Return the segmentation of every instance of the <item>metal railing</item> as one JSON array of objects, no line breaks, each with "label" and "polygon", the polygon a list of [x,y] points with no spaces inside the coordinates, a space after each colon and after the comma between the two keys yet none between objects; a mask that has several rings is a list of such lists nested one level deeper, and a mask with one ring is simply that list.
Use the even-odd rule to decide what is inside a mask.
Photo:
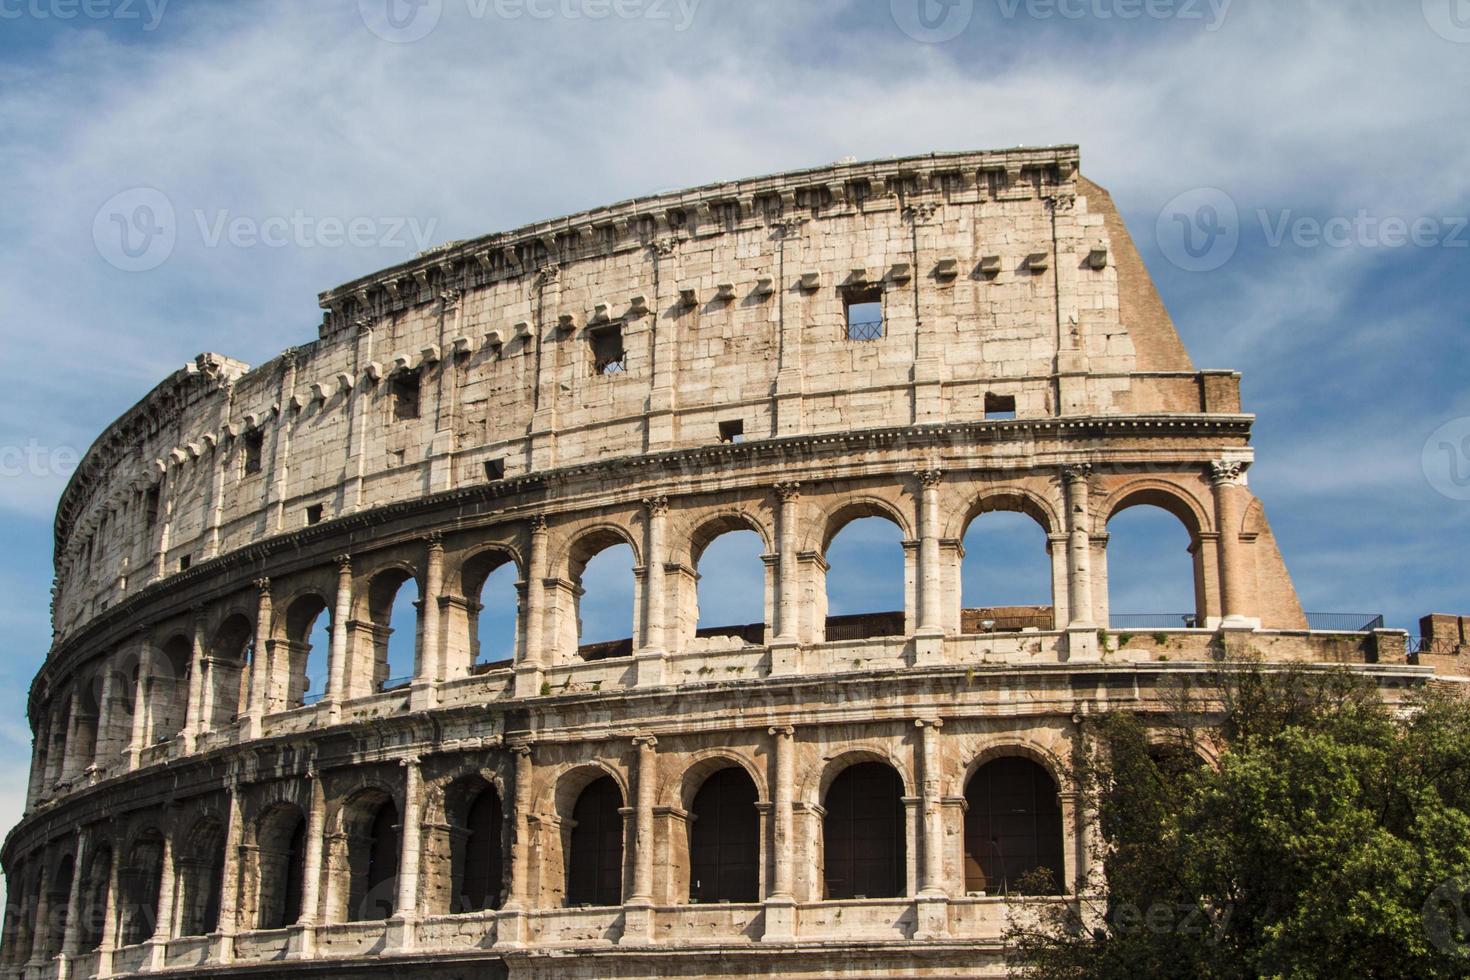
[{"label": "metal railing", "polygon": [[847,339],[853,341],[872,341],[881,339],[884,335],[883,321],[880,317],[876,319],[849,320],[847,324]]},{"label": "metal railing", "polygon": [[1109,628],[1114,630],[1127,629],[1175,629],[1198,628],[1198,617],[1193,613],[1139,613],[1135,614],[1109,614]]},{"label": "metal railing", "polygon": [[594,363],[595,373],[599,375],[611,375],[625,372],[626,366],[626,357],[622,350],[604,357],[596,359]]},{"label": "metal railing", "polygon": [[1316,630],[1342,632],[1366,632],[1384,628],[1384,617],[1380,614],[1354,613],[1315,613],[1306,613],[1309,629]]},{"label": "metal railing", "polygon": [[379,686],[378,691],[383,692],[390,691],[399,688],[405,687],[411,684],[414,678],[411,676],[404,676],[385,679]]}]

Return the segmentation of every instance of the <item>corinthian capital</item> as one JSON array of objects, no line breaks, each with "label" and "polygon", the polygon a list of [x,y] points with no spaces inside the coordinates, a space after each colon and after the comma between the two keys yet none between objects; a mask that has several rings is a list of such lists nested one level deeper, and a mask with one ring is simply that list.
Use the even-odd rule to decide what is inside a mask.
[{"label": "corinthian capital", "polygon": [[1210,475],[1212,484],[1216,486],[1227,485],[1244,485],[1246,481],[1245,475],[1248,464],[1237,460],[1220,460],[1210,463]]}]

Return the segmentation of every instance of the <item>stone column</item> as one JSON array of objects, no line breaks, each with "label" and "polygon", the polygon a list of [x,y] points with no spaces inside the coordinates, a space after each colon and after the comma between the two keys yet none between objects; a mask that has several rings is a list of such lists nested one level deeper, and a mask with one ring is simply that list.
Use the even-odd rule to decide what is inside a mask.
[{"label": "stone column", "polygon": [[544,675],[544,634],[546,561],[548,530],[546,519],[538,514],[529,521],[530,542],[526,582],[525,615],[521,628],[523,634],[522,659],[516,668],[515,695],[521,698],[539,695]]},{"label": "stone column", "polygon": [[771,673],[776,674],[795,674],[800,668],[799,645],[800,641],[798,579],[798,515],[800,495],[800,484],[795,482],[776,484],[774,489],[779,501],[778,556],[778,590],[776,636],[771,644],[772,656]]},{"label": "stone column", "polygon": [[414,924],[418,917],[418,890],[422,843],[422,785],[420,760],[414,757],[400,760],[404,771],[404,804],[402,809],[401,850],[393,922],[390,926],[390,945],[401,950],[414,947]]},{"label": "stone column", "polygon": [[331,630],[329,676],[324,700],[328,703],[328,710],[334,719],[340,715],[340,702],[344,695],[347,675],[348,639],[351,630],[352,606],[352,565],[350,555],[341,555],[336,558],[338,576]]},{"label": "stone column", "polygon": [[919,755],[921,778],[922,848],[923,860],[918,899],[916,939],[946,937],[949,932],[947,906],[949,895],[944,886],[943,854],[944,850],[944,830],[941,791],[941,769],[939,745],[939,729],[944,725],[941,718],[915,720],[919,735]]},{"label": "stone column", "polygon": [[119,918],[119,889],[120,867],[123,856],[114,848],[110,865],[106,899],[104,903],[104,916],[98,950],[97,977],[108,977],[112,971],[112,955],[116,947]]},{"label": "stone column", "polygon": [[67,902],[67,917],[64,929],[60,953],[61,957],[72,957],[78,955],[79,935],[82,895],[91,833],[85,826],[78,830],[76,847],[73,863],[73,876]]},{"label": "stone column", "polygon": [[444,549],[441,534],[434,532],[426,536],[427,550],[423,593],[419,599],[420,619],[416,654],[415,677],[411,692],[411,707],[416,710],[426,710],[435,706],[437,685],[445,677],[445,669],[441,655],[442,643],[440,616],[440,599],[443,588],[443,571]]},{"label": "stone column", "polygon": [[147,943],[149,947],[147,956],[153,972],[163,970],[165,963],[166,945],[172,936],[178,897],[177,879],[175,869],[172,833],[163,833],[162,868],[157,902],[155,930]]},{"label": "stone column", "polygon": [[114,743],[112,731],[115,697],[115,669],[110,657],[104,660],[99,698],[99,713],[97,723],[97,734],[92,765],[99,767],[105,762],[111,762]]},{"label": "stone column", "polygon": [[272,624],[272,595],[270,578],[262,577],[254,582],[258,591],[257,612],[250,669],[249,705],[245,721],[244,738],[259,738],[261,723],[268,707],[268,695],[272,680],[272,644],[270,639]]},{"label": "stone column", "polygon": [[204,680],[206,669],[204,609],[196,606],[193,611],[191,635],[191,652],[185,721],[181,735],[185,752],[193,751],[195,739],[204,729],[202,713]]},{"label": "stone column", "polygon": [[637,683],[641,686],[662,684],[667,646],[665,621],[667,600],[665,538],[669,504],[666,496],[659,496],[643,500],[647,518],[644,562],[645,568],[643,632],[642,646],[636,658]]},{"label": "stone column", "polygon": [[919,534],[918,617],[915,646],[916,665],[941,663],[943,659],[943,613],[942,608],[943,580],[940,559],[940,529],[939,490],[942,474],[937,468],[916,472],[920,488],[918,515]]},{"label": "stone column", "polygon": [[238,917],[243,817],[240,784],[233,778],[226,787],[228,803],[224,850],[224,864],[222,876],[218,920],[216,931],[219,937],[215,945],[213,956],[216,962],[225,965],[234,959],[234,936],[238,928]]},{"label": "stone column", "polygon": [[795,940],[794,855],[794,728],[790,726],[777,726],[769,728],[774,773],[772,821],[773,880],[771,892],[766,898],[766,926],[761,940],[769,942],[789,942]]},{"label": "stone column", "polygon": [[[15,958],[16,962],[32,968],[43,966],[44,960],[42,955],[49,933],[48,919],[53,915],[51,891],[53,887],[51,864],[46,855],[46,849],[42,849],[40,869],[36,879],[36,894],[33,923],[29,929],[29,941],[23,950],[18,946],[13,952],[20,955]],[[25,913],[24,906],[11,900],[10,905],[22,917]]]},{"label": "stone column", "polygon": [[1247,462],[1223,460],[1211,463],[1211,480],[1214,490],[1218,543],[1218,561],[1223,628],[1250,629],[1259,627],[1260,620],[1250,618],[1247,603],[1247,574],[1244,551],[1240,535],[1248,494],[1246,479]]},{"label": "stone column", "polygon": [[656,751],[657,739],[650,735],[639,735],[632,740],[637,752],[634,816],[634,858],[632,894],[625,901],[625,926],[620,942],[624,944],[644,944],[654,941],[652,905],[653,901],[653,871],[655,838],[653,824],[653,814],[655,799],[657,758]]},{"label": "stone column", "polygon": [[1051,570],[1051,587],[1053,610],[1052,630],[1063,630],[1068,626],[1070,619],[1068,568],[1068,548],[1070,537],[1067,533],[1052,533],[1047,536],[1047,549]]},{"label": "stone column", "polygon": [[1067,488],[1068,516],[1068,602],[1070,619],[1068,625],[1068,658],[1072,660],[1089,660],[1097,657],[1096,624],[1093,620],[1090,517],[1090,483],[1092,468],[1090,464],[1077,464],[1062,469]]},{"label": "stone column", "polygon": [[323,866],[326,810],[324,784],[320,773],[313,769],[307,775],[311,785],[310,805],[307,818],[301,909],[301,914],[296,925],[295,955],[307,959],[314,954],[315,927],[320,919],[320,890]]},{"label": "stone column", "polygon": [[526,910],[531,903],[530,874],[530,828],[532,768],[532,748],[528,742],[519,741],[511,744],[515,760],[515,773],[512,791],[512,820],[511,873],[509,893],[498,920],[496,943],[498,947],[514,948],[523,945],[525,940]]},{"label": "stone column", "polygon": [[152,685],[149,675],[152,668],[151,647],[146,637],[142,641],[139,651],[138,675],[134,687],[132,726],[128,750],[128,767],[135,770],[140,764],[142,751],[146,746],[149,737],[150,721],[149,691]]}]

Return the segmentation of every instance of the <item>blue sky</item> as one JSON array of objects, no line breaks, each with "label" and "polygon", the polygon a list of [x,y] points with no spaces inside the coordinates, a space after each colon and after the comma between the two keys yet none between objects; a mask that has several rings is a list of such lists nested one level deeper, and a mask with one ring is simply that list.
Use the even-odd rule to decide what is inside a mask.
[{"label": "blue sky", "polygon": [[[1264,503],[1308,609],[1380,612],[1406,628],[1429,610],[1470,612],[1464,556],[1470,520],[1470,240],[1466,98],[1470,83],[1470,4],[1463,0],[1296,0],[1274,3],[1215,0],[462,0],[372,1],[0,0],[0,158],[7,164],[0,220],[0,319],[8,368],[0,420],[0,604],[0,824],[18,814],[30,749],[23,695],[49,643],[50,519],[69,466],[102,428],[178,365],[207,349],[255,363],[315,336],[317,291],[407,258],[420,248],[654,191],[829,162],[942,150],[1079,142],[1084,173],[1112,191],[1198,367],[1241,369],[1247,409],[1259,413],[1252,484]],[[1145,514],[1114,540],[1115,609],[1162,613],[1189,605],[1178,530]],[[142,188],[165,198],[176,217],[167,259],[137,272],[93,237],[107,201]],[[1023,526],[1001,534],[972,572],[994,580],[971,591],[1024,602],[1041,562]],[[888,602],[878,579],[834,587],[834,610]],[[884,554],[882,530],[855,529],[854,561]],[[709,615],[745,616],[719,600],[740,589],[710,590]],[[332,228],[355,220],[370,233],[343,245]],[[1184,242],[1223,223],[1231,234]]]}]

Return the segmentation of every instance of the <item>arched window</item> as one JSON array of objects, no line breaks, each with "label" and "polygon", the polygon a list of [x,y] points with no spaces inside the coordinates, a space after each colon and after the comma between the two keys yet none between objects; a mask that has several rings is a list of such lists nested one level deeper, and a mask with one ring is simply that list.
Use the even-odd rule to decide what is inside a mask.
[{"label": "arched window", "polygon": [[200,822],[189,835],[178,859],[178,878],[181,891],[180,936],[202,936],[215,932],[219,924],[220,900],[225,864],[225,840],[223,828],[218,821],[211,818]]},{"label": "arched window", "polygon": [[166,642],[151,661],[148,688],[152,721],[152,742],[162,742],[176,737],[182,730],[187,719],[190,676],[192,665],[192,643],[186,636],[176,635]]},{"label": "arched window", "polygon": [[479,554],[467,561],[463,572],[465,596],[469,603],[468,625],[470,640],[470,668],[495,664],[510,665],[516,654],[520,597],[518,589],[519,571],[514,561],[504,552],[492,551]]},{"label": "arched window", "polygon": [[616,782],[609,776],[603,776],[582,790],[573,809],[566,879],[566,902],[568,906],[612,906],[622,904],[623,866],[623,820],[619,811],[623,804],[622,795]]},{"label": "arched window", "polygon": [[501,802],[494,788],[476,776],[454,790],[450,816],[452,840],[452,875],[453,913],[464,913],[497,908],[501,906],[504,872],[502,845],[503,820]]},{"label": "arched window", "polygon": [[706,780],[694,798],[690,815],[690,900],[697,903],[732,902],[755,902],[759,900],[759,870],[760,860],[758,794],[756,786],[744,769],[730,766],[717,772]]},{"label": "arched window", "polygon": [[347,860],[350,877],[347,916],[348,921],[384,920],[392,916],[395,908],[400,849],[399,812],[393,800],[380,793],[374,793],[349,806],[347,817]]},{"label": "arched window", "polygon": [[212,691],[212,716],[206,722],[210,731],[218,731],[232,724],[248,706],[247,666],[250,659],[254,628],[252,622],[243,615],[237,613],[227,618],[214,635],[211,646],[212,660],[208,674]]},{"label": "arched window", "polygon": [[965,842],[966,891],[1000,895],[1017,892],[1036,880],[1036,871],[1050,877],[1051,886],[1035,890],[1058,895],[1064,884],[1062,818],[1056,783],[1043,767],[1026,758],[1004,757],[985,764],[974,773],[966,787]]},{"label": "arched window", "polygon": [[106,918],[113,857],[111,846],[102,845],[88,861],[82,885],[82,896],[77,927],[78,949],[82,952],[89,952],[100,946]]},{"label": "arched window", "polygon": [[1176,499],[1163,494],[1144,492],[1121,501],[1109,518],[1106,560],[1108,625],[1118,631],[1179,628],[1204,625],[1203,574],[1191,513]]},{"label": "arched window", "polygon": [[73,700],[69,693],[62,701],[52,717],[50,733],[51,744],[47,759],[47,783],[54,783],[68,775],[66,767],[66,758]]},{"label": "arched window", "polygon": [[826,813],[823,818],[825,899],[842,899],[902,897],[906,892],[906,846],[902,780],[896,771],[880,762],[857,763],[843,770],[830,785],[824,803]]},{"label": "arched window", "polygon": [[66,854],[59,861],[55,873],[52,877],[47,895],[47,902],[50,913],[46,922],[39,924],[45,933],[40,937],[43,957],[50,958],[60,953],[65,935],[69,910],[69,903],[75,872],[75,860],[73,854]]},{"label": "arched window", "polygon": [[391,569],[376,576],[369,587],[369,612],[374,628],[374,655],[371,691],[358,691],[363,694],[403,686],[411,682],[415,676],[419,621],[418,616],[419,592],[417,580],[405,569]]},{"label": "arched window", "polygon": [[286,646],[290,668],[286,682],[286,690],[272,697],[283,697],[285,707],[292,708],[320,701],[326,692],[331,642],[331,617],[325,600],[319,595],[312,593],[297,598],[288,609],[286,617]]},{"label": "arched window", "polygon": [[988,511],[980,513],[970,524],[963,537],[961,632],[965,633],[1012,632],[1028,628],[1050,630],[1056,627],[1053,612],[1052,566],[1045,526],[1030,514],[1015,511]]},{"label": "arched window", "polygon": [[754,530],[737,529],[719,533],[693,555],[697,576],[695,610],[686,629],[693,629],[695,636],[738,636],[755,645],[764,644],[767,608],[766,571],[762,558],[765,543]]},{"label": "arched window", "polygon": [[121,877],[121,892],[122,896],[120,946],[136,945],[150,939],[158,923],[158,907],[163,868],[164,841],[160,832],[154,830],[146,833],[132,847]]},{"label": "arched window", "polygon": [[634,551],[623,539],[609,533],[590,536],[580,544],[581,561],[575,555],[570,569],[575,596],[578,653],[585,660],[598,660],[631,654],[634,641]]},{"label": "arched window", "polygon": [[301,917],[305,862],[306,821],[300,809],[293,804],[281,804],[268,811],[259,822],[257,833],[258,857],[258,924],[261,929],[280,929],[296,923]]},{"label": "arched window", "polygon": [[828,543],[824,555],[827,564],[825,596],[826,603],[825,638],[828,642],[905,634],[906,630],[905,559],[902,530],[887,516],[862,516],[842,525]]}]

